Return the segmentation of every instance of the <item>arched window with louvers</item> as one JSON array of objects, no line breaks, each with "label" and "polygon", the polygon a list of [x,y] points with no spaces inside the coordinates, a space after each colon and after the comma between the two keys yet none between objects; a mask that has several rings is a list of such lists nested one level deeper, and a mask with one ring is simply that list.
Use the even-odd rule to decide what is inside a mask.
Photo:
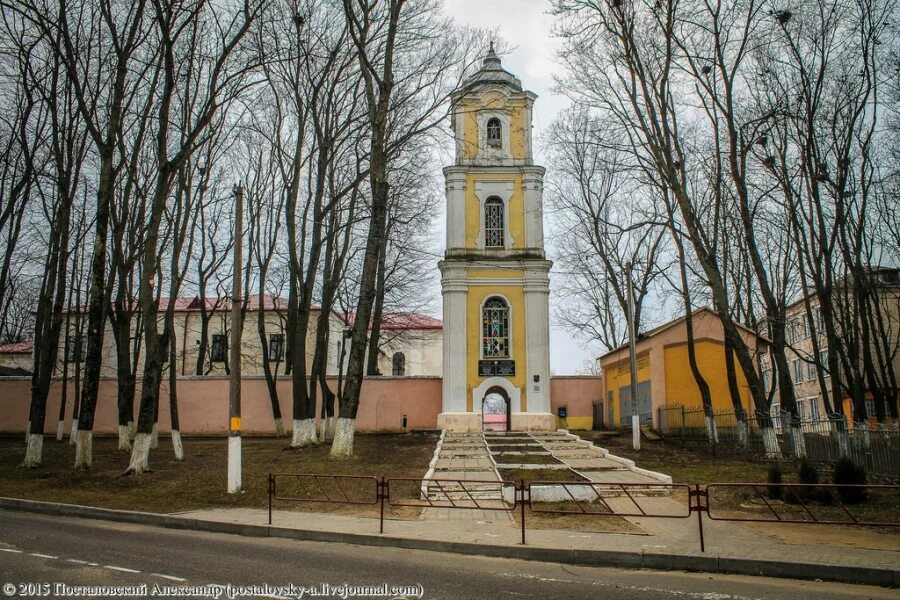
[{"label": "arched window with louvers", "polygon": [[505,211],[504,202],[499,198],[494,196],[485,201],[484,208],[485,248],[503,248],[505,244]]}]

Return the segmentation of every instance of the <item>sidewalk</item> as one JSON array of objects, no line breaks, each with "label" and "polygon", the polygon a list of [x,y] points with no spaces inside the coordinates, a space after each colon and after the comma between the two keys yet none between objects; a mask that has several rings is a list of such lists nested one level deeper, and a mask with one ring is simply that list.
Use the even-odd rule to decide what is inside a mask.
[{"label": "sidewalk", "polygon": [[[658,518],[628,518],[644,531],[637,533],[596,533],[570,530],[526,529],[526,546],[530,548],[623,552],[639,554],[672,554],[687,557],[707,557],[747,559],[778,562],[791,562],[900,569],[900,534],[885,534],[857,528],[809,525],[775,525],[781,530],[795,531],[812,538],[816,543],[788,544],[738,524],[703,518],[706,552],[700,553],[697,516],[684,519]],[[426,511],[428,518],[421,520],[385,520],[383,537],[498,546],[521,546],[521,531],[519,526],[506,512],[433,508]],[[274,510],[272,521],[273,527],[348,534],[379,535],[379,520],[373,518],[283,510]],[[267,510],[235,508],[192,511],[178,514],[194,519],[237,524],[268,525]],[[842,536],[861,538],[856,541],[892,549],[877,549],[820,543],[829,537]],[[661,510],[678,510],[661,507],[672,500],[658,497]]]}]

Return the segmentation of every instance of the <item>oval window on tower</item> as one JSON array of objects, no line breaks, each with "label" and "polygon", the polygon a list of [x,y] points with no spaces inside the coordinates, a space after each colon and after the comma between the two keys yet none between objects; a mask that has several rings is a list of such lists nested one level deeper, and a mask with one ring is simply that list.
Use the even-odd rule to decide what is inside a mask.
[{"label": "oval window on tower", "polygon": [[496,146],[498,147],[502,145],[501,138],[502,128],[500,120],[494,116],[487,121],[487,141],[490,146]]}]

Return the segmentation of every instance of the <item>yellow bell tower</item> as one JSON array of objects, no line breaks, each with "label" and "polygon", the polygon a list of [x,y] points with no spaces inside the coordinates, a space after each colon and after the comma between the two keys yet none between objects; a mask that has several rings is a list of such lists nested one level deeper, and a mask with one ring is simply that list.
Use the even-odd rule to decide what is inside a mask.
[{"label": "yellow bell tower", "polygon": [[544,168],[533,164],[531,125],[535,94],[523,89],[519,79],[504,69],[492,46],[481,67],[452,97],[451,125],[456,141],[455,164],[444,168],[447,202],[447,232],[445,258],[439,264],[442,276],[443,314],[443,411],[437,419],[440,428],[456,431],[478,431],[483,429],[552,430],[557,422],[550,412],[549,351],[549,271],[552,263],[545,258],[543,235],[542,187]]}]

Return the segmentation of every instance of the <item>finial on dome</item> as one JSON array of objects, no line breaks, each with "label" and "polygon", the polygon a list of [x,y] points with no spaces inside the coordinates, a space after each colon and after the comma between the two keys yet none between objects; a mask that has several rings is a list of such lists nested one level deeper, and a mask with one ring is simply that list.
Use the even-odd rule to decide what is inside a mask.
[{"label": "finial on dome", "polygon": [[490,67],[499,68],[501,65],[501,61],[495,51],[493,41],[494,40],[490,40],[489,51],[483,60],[483,67]]}]

